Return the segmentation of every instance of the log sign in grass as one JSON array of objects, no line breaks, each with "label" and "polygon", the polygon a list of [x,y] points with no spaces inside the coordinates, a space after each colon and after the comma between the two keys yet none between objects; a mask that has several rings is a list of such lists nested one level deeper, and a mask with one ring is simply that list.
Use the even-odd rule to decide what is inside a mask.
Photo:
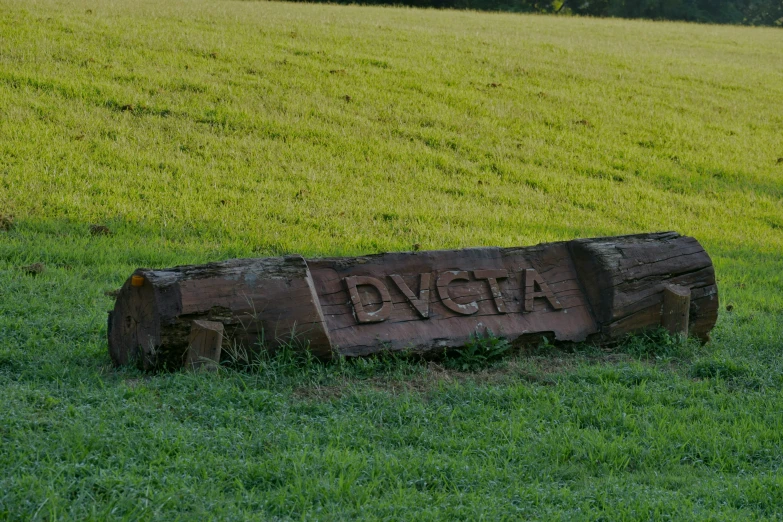
[{"label": "log sign in grass", "polygon": [[473,334],[489,331],[520,344],[535,341],[546,335],[559,341],[610,344],[628,334],[664,325],[671,332],[692,335],[705,342],[717,318],[718,300],[714,269],[709,257],[697,240],[671,232],[578,240],[518,248],[475,248],[447,251],[391,253],[349,258],[304,259],[300,256],[237,260],[159,270],[138,269],[125,283],[109,316],[109,348],[114,363],[121,365],[133,362],[146,369],[173,368],[219,360],[221,348],[242,344],[246,349],[273,349],[290,344],[325,358],[334,355],[359,356],[386,350],[429,352],[464,345]]}]

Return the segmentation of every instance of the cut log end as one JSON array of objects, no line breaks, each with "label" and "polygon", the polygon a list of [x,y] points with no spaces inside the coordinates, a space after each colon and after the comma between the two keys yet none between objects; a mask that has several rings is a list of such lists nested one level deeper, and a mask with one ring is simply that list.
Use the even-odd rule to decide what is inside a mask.
[{"label": "cut log end", "polygon": [[115,303],[115,307],[109,317],[109,342],[110,354],[115,364],[120,365],[134,364],[145,369],[150,369],[155,363],[157,351],[160,346],[160,319],[157,309],[153,284],[143,275],[143,271],[137,270],[126,282],[120,290]]},{"label": "cut log end", "polygon": [[[696,239],[673,232],[665,232],[612,238],[581,239],[570,242],[571,252],[583,286],[601,330],[598,342],[610,342],[641,331],[668,325],[679,333],[684,332],[705,342],[709,341],[709,332],[716,323],[718,312],[718,293],[713,264],[708,254]],[[668,287],[680,287],[690,291],[690,299],[687,326],[683,327],[682,318],[674,325],[672,317],[664,318],[664,290]],[[682,291],[674,289],[669,300]]]}]

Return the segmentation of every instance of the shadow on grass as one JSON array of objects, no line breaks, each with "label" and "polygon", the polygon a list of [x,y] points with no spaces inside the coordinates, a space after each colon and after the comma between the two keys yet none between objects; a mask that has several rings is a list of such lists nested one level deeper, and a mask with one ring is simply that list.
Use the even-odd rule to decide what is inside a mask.
[{"label": "shadow on grass", "polygon": [[469,382],[497,385],[525,382],[545,386],[557,385],[560,379],[586,368],[605,367],[609,369],[631,365],[651,368],[647,372],[677,372],[687,378],[687,366],[693,358],[708,351],[698,341],[670,336],[664,331],[657,330],[629,337],[611,349],[590,344],[554,343],[544,336],[535,344],[516,347],[503,338],[494,336],[491,332],[477,333],[466,346],[424,355],[406,351],[380,353],[364,357],[349,358],[338,355],[327,361],[319,360],[303,346],[288,345],[273,353],[264,349],[250,351],[235,347],[225,350],[220,370],[224,375],[238,377],[257,387],[291,388],[297,397],[328,399],[339,397],[356,387],[369,387],[393,392],[406,391],[426,392],[448,383]]}]

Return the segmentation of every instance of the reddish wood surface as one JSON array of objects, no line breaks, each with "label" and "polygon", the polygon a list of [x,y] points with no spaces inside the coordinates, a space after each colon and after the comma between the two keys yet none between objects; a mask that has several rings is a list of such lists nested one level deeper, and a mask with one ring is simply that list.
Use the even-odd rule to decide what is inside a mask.
[{"label": "reddish wood surface", "polygon": [[192,321],[217,321],[224,325],[223,348],[239,343],[250,349],[273,349],[292,340],[294,345],[324,358],[336,353],[353,357],[388,350],[436,351],[463,345],[473,333],[490,331],[520,344],[547,334],[558,341],[612,343],[629,333],[662,325],[663,290],[673,284],[688,290],[691,296],[688,312],[690,334],[706,340],[716,320],[718,304],[714,272],[710,258],[695,239],[669,232],[663,233],[576,240],[519,248],[480,248],[446,251],[391,253],[349,258],[304,259],[299,257],[236,260],[161,270],[137,270],[122,288],[109,321],[109,349],[115,364],[135,362],[144,368],[179,367],[185,362]]},{"label": "reddish wood surface", "polygon": [[[553,243],[534,247],[505,249],[488,248],[407,253],[391,253],[360,257],[312,260],[308,262],[333,344],[343,355],[365,355],[383,348],[392,350],[411,349],[424,352],[463,345],[473,333],[488,330],[513,340],[529,334],[551,333],[561,341],[582,341],[598,331],[578,282],[566,243]],[[388,306],[374,285],[357,286],[357,293],[363,304],[363,311],[389,309],[388,316],[382,321],[360,324],[351,299],[346,299],[345,279],[368,277],[384,286],[392,304]],[[552,300],[545,296],[537,283],[525,298],[526,278],[534,279],[537,273]],[[417,296],[417,307],[396,282],[399,277],[412,294]],[[430,283],[424,290],[420,286],[422,281]],[[526,302],[531,310],[525,310]]]},{"label": "reddish wood surface", "polygon": [[[243,344],[247,349],[274,348],[284,343],[306,346],[319,356],[331,355],[331,346],[306,262],[300,255],[285,258],[241,259],[196,266],[185,266],[162,270],[138,269],[121,289],[109,321],[109,350],[115,364],[134,363],[145,369],[162,368],[178,368],[184,364],[192,322],[196,320],[218,321],[224,325],[223,350],[230,349],[232,343]],[[132,284],[134,276],[144,279],[139,287]]]}]

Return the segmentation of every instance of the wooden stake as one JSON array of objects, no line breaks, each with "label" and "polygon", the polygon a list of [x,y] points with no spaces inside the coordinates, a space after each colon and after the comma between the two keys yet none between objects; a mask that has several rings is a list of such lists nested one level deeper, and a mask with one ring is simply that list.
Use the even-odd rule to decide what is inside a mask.
[{"label": "wooden stake", "polygon": [[189,338],[189,347],[186,356],[186,367],[190,369],[196,369],[203,368],[211,370],[216,370],[219,364],[221,352],[224,327],[222,323],[213,321],[199,320],[193,320]]},{"label": "wooden stake", "polygon": [[690,288],[677,285],[670,285],[664,288],[663,295],[663,304],[661,320],[661,325],[665,328],[673,335],[681,335],[687,337],[689,330],[689,312],[690,308],[691,292]]}]

